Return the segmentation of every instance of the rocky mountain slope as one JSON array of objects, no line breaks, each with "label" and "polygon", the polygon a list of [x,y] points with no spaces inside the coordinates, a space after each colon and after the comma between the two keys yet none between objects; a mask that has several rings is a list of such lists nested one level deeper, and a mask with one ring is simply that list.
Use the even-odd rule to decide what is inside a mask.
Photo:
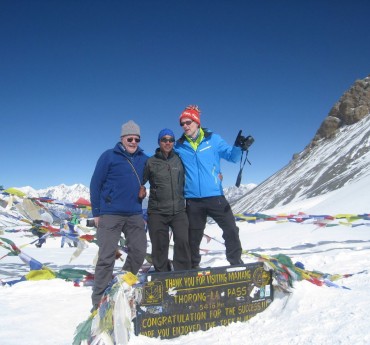
[{"label": "rocky mountain slope", "polygon": [[236,202],[232,203],[234,213],[247,212],[258,212],[287,204],[293,201],[298,201],[327,193],[370,174],[370,75],[364,79],[356,81],[352,87],[347,91],[333,107],[319,128],[314,138],[301,153],[295,154],[291,162]]},{"label": "rocky mountain slope", "polygon": [[227,187],[223,189],[224,194],[229,203],[234,203],[239,199],[249,192],[255,188],[258,185],[250,183],[252,184],[248,184],[244,185],[242,183],[239,187],[233,186]]}]

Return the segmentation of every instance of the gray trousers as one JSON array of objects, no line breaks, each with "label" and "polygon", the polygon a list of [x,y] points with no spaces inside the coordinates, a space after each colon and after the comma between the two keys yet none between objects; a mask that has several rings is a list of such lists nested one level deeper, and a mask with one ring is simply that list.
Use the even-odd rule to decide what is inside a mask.
[{"label": "gray trousers", "polygon": [[97,264],[95,270],[94,284],[92,296],[92,302],[93,306],[98,305],[105,290],[112,279],[115,261],[115,256],[121,234],[123,231],[128,249],[128,254],[124,264],[123,269],[136,274],[139,270],[144,261],[146,253],[147,243],[144,220],[141,214],[139,215],[126,216],[114,215],[103,215],[99,217],[99,223],[97,231],[97,240],[99,248]]}]

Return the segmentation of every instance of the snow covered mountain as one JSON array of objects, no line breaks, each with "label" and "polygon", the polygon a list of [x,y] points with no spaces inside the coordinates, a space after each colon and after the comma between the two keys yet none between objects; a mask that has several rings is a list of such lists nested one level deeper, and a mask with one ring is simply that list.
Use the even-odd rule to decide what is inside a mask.
[{"label": "snow covered mountain", "polygon": [[291,203],[321,195],[339,189],[346,185],[364,178],[370,174],[370,76],[362,80],[356,81],[354,85],[348,90],[334,106],[325,120],[324,120],[311,143],[300,154],[295,154],[291,162],[237,201],[232,204],[234,213],[246,212],[251,213],[259,212]]},{"label": "snow covered mountain", "polygon": [[[30,186],[15,188],[25,193],[29,197],[46,197],[66,202],[73,202],[81,197],[85,199],[90,200],[89,188],[81,184],[76,184],[69,186],[63,184],[51,187],[44,189],[36,190]],[[256,184],[248,184],[246,185],[242,185],[238,188],[234,186],[228,187],[224,189],[224,193],[226,198],[230,203],[234,202],[243,196],[257,186]],[[149,189],[147,189],[148,195],[143,202],[143,207],[146,209],[149,195]]]},{"label": "snow covered mountain", "polygon": [[36,190],[29,186],[17,188],[23,192],[29,197],[46,197],[67,202],[74,202],[81,197],[85,199],[90,200],[90,195],[89,188],[81,184],[76,184],[69,186],[63,184],[60,185],[51,187],[44,189]]}]

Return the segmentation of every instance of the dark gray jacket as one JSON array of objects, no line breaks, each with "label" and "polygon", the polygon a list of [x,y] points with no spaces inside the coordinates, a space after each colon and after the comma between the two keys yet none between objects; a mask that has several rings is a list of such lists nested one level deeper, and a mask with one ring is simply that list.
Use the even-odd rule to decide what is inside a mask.
[{"label": "dark gray jacket", "polygon": [[153,213],[167,215],[172,215],[185,211],[184,188],[184,167],[178,155],[172,151],[167,159],[164,156],[158,147],[154,156],[151,157],[147,160],[144,171],[144,182],[145,184],[148,180],[150,184],[150,190],[148,208],[148,214]]}]

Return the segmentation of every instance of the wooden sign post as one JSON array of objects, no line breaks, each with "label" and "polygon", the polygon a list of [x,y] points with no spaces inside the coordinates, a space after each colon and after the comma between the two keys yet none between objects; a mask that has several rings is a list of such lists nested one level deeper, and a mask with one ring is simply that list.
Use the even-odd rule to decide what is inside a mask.
[{"label": "wooden sign post", "polygon": [[246,321],[258,313],[266,309],[273,299],[273,290],[271,282],[271,272],[265,271],[261,262],[234,266],[219,267],[195,270],[148,274],[147,278],[142,287],[142,298],[137,307],[137,312],[135,320],[135,333],[150,337],[171,338],[201,330],[207,330],[214,327],[240,321]]}]

